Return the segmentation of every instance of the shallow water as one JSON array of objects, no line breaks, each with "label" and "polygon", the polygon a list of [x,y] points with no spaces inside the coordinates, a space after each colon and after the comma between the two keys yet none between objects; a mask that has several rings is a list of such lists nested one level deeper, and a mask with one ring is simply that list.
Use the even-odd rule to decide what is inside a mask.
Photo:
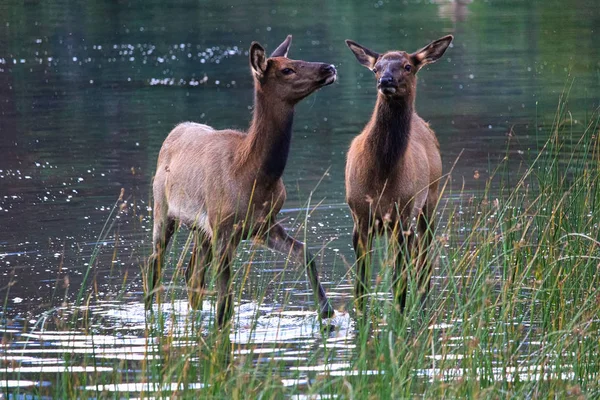
[{"label": "shallow water", "polygon": [[[102,338],[106,358],[139,360],[143,355],[144,318],[140,267],[149,253],[151,181],[160,145],[171,128],[180,121],[193,120],[221,128],[246,128],[251,114],[252,90],[247,58],[249,43],[255,39],[271,50],[289,33],[295,35],[289,57],[335,63],[339,74],[337,83],[312,95],[297,107],[291,153],[284,177],[289,197],[279,218],[294,233],[308,214],[307,227],[296,233],[317,256],[326,288],[338,313],[331,339],[340,346],[333,368],[344,372],[352,355],[353,320],[344,310],[350,308],[351,276],[348,271],[354,260],[350,244],[351,220],[344,202],[343,172],[346,148],[368,119],[375,100],[375,85],[370,72],[359,65],[342,41],[347,37],[379,51],[395,48],[412,51],[449,32],[456,40],[441,61],[419,72],[417,109],[438,133],[446,172],[453,171],[443,202],[462,204],[466,196],[479,194],[496,163],[508,153],[516,170],[532,156],[552,123],[560,95],[570,88],[569,103],[575,134],[583,130],[586,119],[600,103],[600,47],[594,42],[600,28],[600,14],[595,0],[576,0],[568,9],[559,1],[438,1],[424,2],[320,2],[273,4],[261,1],[248,8],[227,0],[199,6],[183,3],[139,2],[72,6],[66,2],[11,2],[0,4],[0,298],[6,299],[2,314],[5,334],[15,339],[1,356],[18,357],[1,386],[9,385],[18,372],[23,380],[63,366],[57,355],[67,349],[85,352],[90,340],[83,332],[54,332],[49,321],[58,313],[73,313],[73,303],[89,270],[83,293],[92,293],[89,311],[98,325],[94,339]],[[237,308],[233,343],[283,345],[274,355],[290,362],[290,368],[326,369],[316,358],[306,358],[307,348],[322,346],[312,309],[312,299],[301,272],[287,266],[283,257],[245,245],[238,251],[237,270],[243,270],[252,258],[252,271]],[[188,312],[181,278],[170,285],[178,301],[169,312],[184,321]],[[184,245],[186,233],[181,234],[172,255],[170,275]],[[253,300],[268,284],[275,286],[258,305]],[[248,324],[259,313],[257,328],[247,329]],[[31,385],[51,385],[50,381],[32,381]],[[135,385],[125,390],[140,391]]]}]

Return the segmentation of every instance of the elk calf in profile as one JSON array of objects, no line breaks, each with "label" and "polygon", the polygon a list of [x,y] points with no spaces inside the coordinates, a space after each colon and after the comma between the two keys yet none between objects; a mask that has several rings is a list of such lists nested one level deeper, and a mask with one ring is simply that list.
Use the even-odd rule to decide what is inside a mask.
[{"label": "elk calf in profile", "polygon": [[217,322],[221,328],[231,316],[233,299],[231,289],[231,262],[240,240],[251,237],[273,249],[287,254],[295,261],[304,265],[314,293],[319,303],[321,317],[331,317],[334,312],[320,283],[315,262],[302,243],[289,236],[281,225],[276,222],[276,217],[286,199],[286,192],[281,178],[287,161],[291,138],[295,104],[318,89],[336,81],[336,69],[330,64],[300,61],[288,59],[287,55],[291,40],[290,36],[267,58],[260,44],[253,42],[249,50],[250,64],[254,79],[255,94],[253,119],[247,133],[234,130],[216,130],[206,125],[188,122],[176,126],[165,140],[160,151],[153,185],[154,207],[153,252],[149,261],[146,303],[149,307],[160,276],[165,252],[177,220],[194,230],[194,248],[186,273],[191,308],[199,308],[205,281],[205,270],[214,257],[217,262]]},{"label": "elk calf in profile", "polygon": [[410,254],[414,240],[414,233],[410,227],[413,219],[417,218],[418,245],[417,276],[422,302],[429,289],[432,264],[426,253],[433,239],[433,212],[439,197],[438,184],[442,171],[442,165],[438,141],[434,133],[423,119],[417,115],[414,106],[416,94],[417,72],[425,65],[436,61],[443,55],[453,38],[450,34],[411,54],[401,51],[389,51],[381,55],[350,40],[345,42],[361,64],[373,71],[377,80],[378,97],[372,117],[360,135],[353,140],[348,153],[346,168],[346,197],[354,220],[353,243],[357,259],[356,268],[355,295],[356,309],[361,312],[364,308],[364,296],[369,279],[366,259],[371,250],[373,234],[391,233],[398,242],[395,255],[393,281],[394,295],[402,311],[406,301],[407,279]]}]

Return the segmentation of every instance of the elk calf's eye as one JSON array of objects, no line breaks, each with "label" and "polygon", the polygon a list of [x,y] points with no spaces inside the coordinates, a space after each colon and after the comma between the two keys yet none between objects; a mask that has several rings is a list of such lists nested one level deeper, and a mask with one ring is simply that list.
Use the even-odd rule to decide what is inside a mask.
[{"label": "elk calf's eye", "polygon": [[377,68],[373,68],[372,71],[373,73],[377,73]]},{"label": "elk calf's eye", "polygon": [[284,68],[281,72],[286,75],[290,75],[291,74],[295,72],[292,69],[288,68]]},{"label": "elk calf's eye", "polygon": [[407,64],[408,65],[405,65],[404,69],[408,72],[412,71],[411,70],[411,65]]}]

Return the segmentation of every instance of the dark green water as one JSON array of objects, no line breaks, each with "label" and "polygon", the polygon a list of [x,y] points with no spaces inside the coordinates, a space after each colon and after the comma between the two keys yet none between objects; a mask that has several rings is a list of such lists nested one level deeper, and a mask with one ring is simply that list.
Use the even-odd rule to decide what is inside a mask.
[{"label": "dark green water", "polygon": [[[140,267],[149,253],[151,181],[160,145],[174,124],[190,119],[219,128],[246,128],[251,115],[252,87],[246,52],[253,39],[272,50],[289,34],[293,35],[291,58],[334,63],[338,70],[338,82],[314,94],[297,107],[293,141],[285,177],[289,197],[281,216],[292,231],[311,209],[305,240],[319,257],[323,277],[336,309],[349,308],[351,276],[347,272],[354,259],[350,244],[351,221],[344,200],[344,168],[347,146],[368,120],[377,95],[372,74],[358,64],[343,42],[347,37],[378,51],[397,49],[413,51],[450,32],[456,40],[441,61],[420,71],[416,109],[438,133],[446,173],[455,165],[444,201],[461,202],[461,195],[480,192],[492,167],[508,152],[517,164],[531,157],[551,125],[561,93],[568,89],[574,132],[582,131],[587,118],[600,105],[600,8],[596,0],[561,1],[306,1],[258,1],[244,7],[236,2],[51,2],[10,0],[0,5],[0,291],[8,328],[18,332],[38,321],[43,311],[74,299],[95,247],[101,250],[91,273],[96,283],[94,312],[123,327],[134,337],[143,326]],[[313,340],[309,322],[295,316],[283,320],[289,336],[270,336],[268,311],[280,307],[281,295],[267,295],[265,335],[274,340]],[[256,289],[283,268],[283,259],[264,254],[264,261],[253,264],[254,277],[243,295],[249,300]],[[311,300],[299,273],[289,277],[293,294],[286,310],[312,310]],[[108,217],[123,188],[126,205],[116,221]],[[116,223],[97,243],[106,220]],[[352,322],[343,313],[339,325],[348,328]],[[110,338],[118,329],[100,325]],[[35,358],[20,365],[42,365]],[[340,353],[340,363],[352,352]],[[247,261],[241,249],[239,264]],[[237,331],[243,343],[245,331]]]}]

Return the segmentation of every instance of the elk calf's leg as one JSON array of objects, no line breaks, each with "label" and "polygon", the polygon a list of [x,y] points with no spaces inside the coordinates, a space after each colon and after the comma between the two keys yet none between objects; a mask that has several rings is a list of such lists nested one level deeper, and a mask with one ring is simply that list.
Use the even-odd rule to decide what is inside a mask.
[{"label": "elk calf's leg", "polygon": [[419,241],[418,252],[419,250],[417,267],[419,276],[419,281],[418,279],[420,297],[422,306],[424,306],[431,286],[431,278],[433,271],[433,267],[434,263],[430,252],[434,236],[434,224],[430,217],[429,217],[424,214],[419,217],[418,223]]},{"label": "elk calf's leg", "polygon": [[231,289],[231,285],[232,281],[231,276],[231,270],[232,252],[227,248],[220,250],[217,273],[217,308],[216,312],[217,316],[217,323],[219,328],[223,328],[225,324],[229,321],[233,313],[233,295]]},{"label": "elk calf's leg", "polygon": [[396,235],[398,239],[397,248],[394,255],[395,259],[393,275],[393,291],[395,299],[399,306],[401,313],[405,309],[408,285],[408,271],[409,271],[412,246],[414,239],[414,233],[412,230],[406,231],[400,228],[400,232]]},{"label": "elk calf's leg", "polygon": [[212,246],[209,238],[197,231],[194,235],[194,244],[191,258],[185,273],[188,290],[189,305],[194,310],[202,309],[202,301],[204,292],[205,284],[206,269],[210,266],[213,257],[212,250]]},{"label": "elk calf's leg", "polygon": [[353,232],[353,245],[356,256],[356,274],[354,288],[355,306],[356,310],[360,313],[364,312],[365,302],[365,293],[367,292],[370,278],[371,250],[372,242],[367,235],[360,233],[359,229],[355,228]]},{"label": "elk calf's leg", "polygon": [[270,228],[267,234],[266,244],[270,248],[288,255],[297,263],[302,265],[306,265],[306,272],[314,294],[318,301],[320,316],[323,318],[331,318],[335,313],[320,282],[316,265],[312,256],[308,251],[305,244],[288,235],[284,228],[275,222]]},{"label": "elk calf's leg", "polygon": [[153,252],[149,259],[146,277],[146,289],[145,308],[150,310],[153,301],[154,293],[160,280],[163,265],[167,247],[174,232],[175,221],[171,219],[166,219],[166,221],[161,223],[155,223],[153,235]]}]

